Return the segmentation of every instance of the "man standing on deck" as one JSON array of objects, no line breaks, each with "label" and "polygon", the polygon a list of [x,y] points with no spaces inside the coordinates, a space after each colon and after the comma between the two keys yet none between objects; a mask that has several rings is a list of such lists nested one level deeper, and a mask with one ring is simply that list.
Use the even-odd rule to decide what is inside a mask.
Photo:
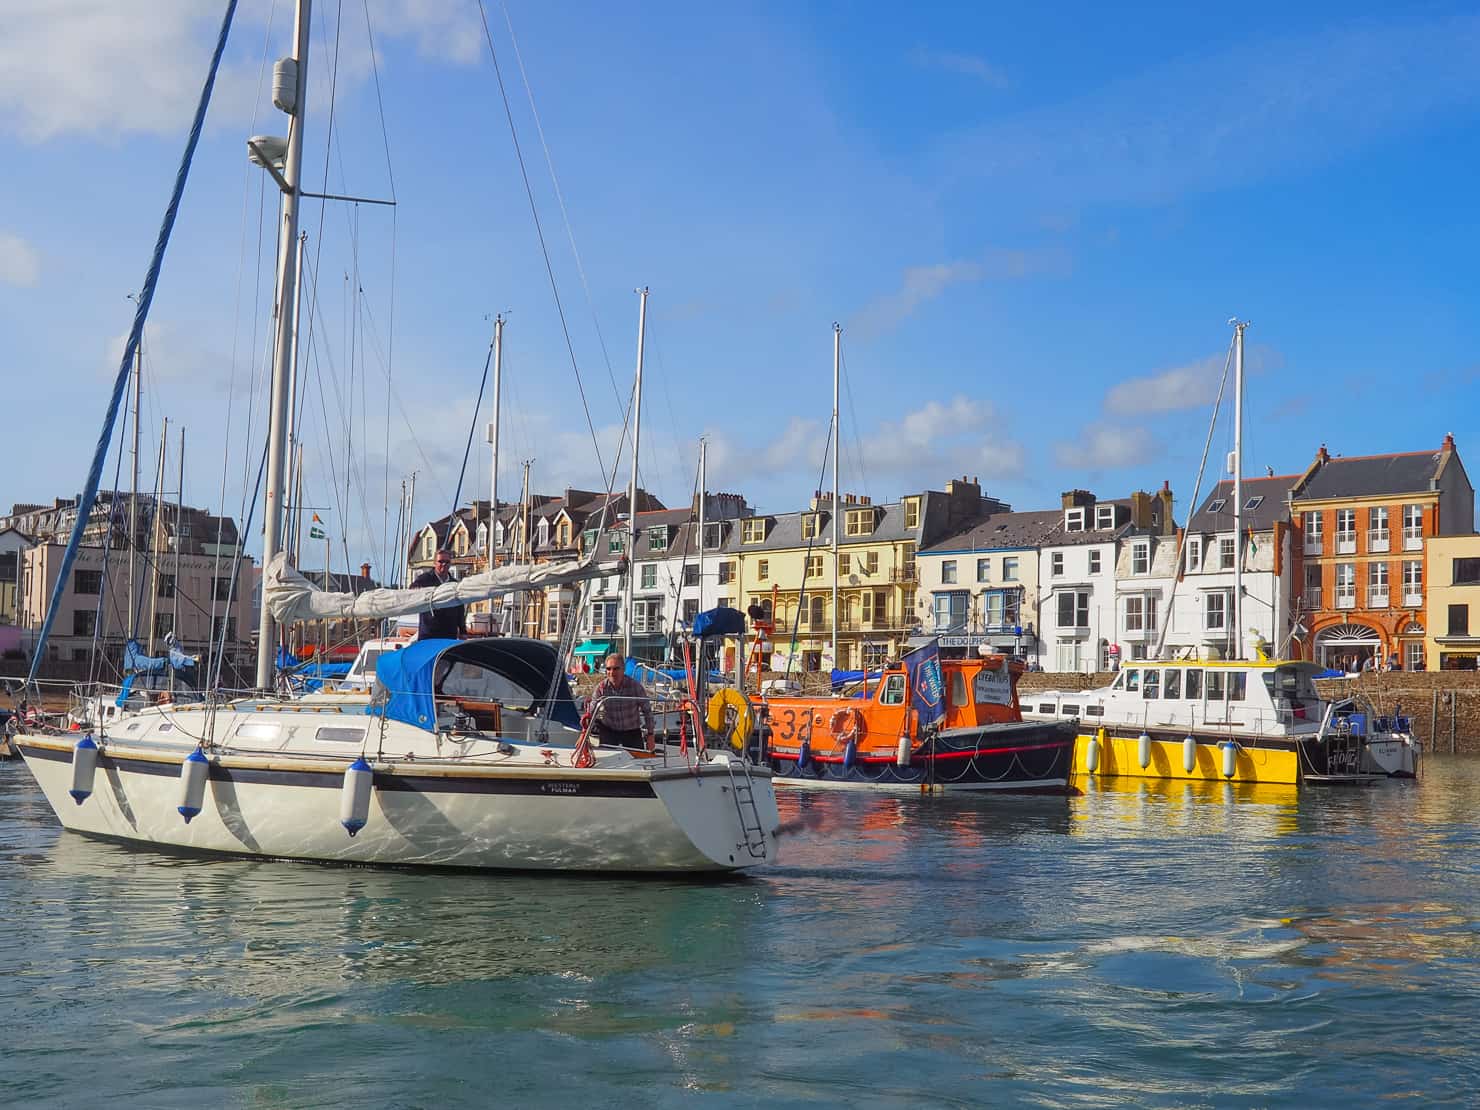
[{"label": "man standing on deck", "polygon": [[[459,639],[465,634],[465,605],[458,604],[453,606],[423,612],[419,616],[419,639]],[[449,549],[441,548],[435,553],[433,568],[416,576],[411,583],[412,588],[434,587],[451,580],[451,566],[452,554]]]},{"label": "man standing on deck", "polygon": [[655,733],[652,712],[647,693],[641,683],[625,674],[625,656],[612,654],[605,659],[605,676],[592,693],[589,703],[593,731],[601,743],[651,751],[655,750]]}]

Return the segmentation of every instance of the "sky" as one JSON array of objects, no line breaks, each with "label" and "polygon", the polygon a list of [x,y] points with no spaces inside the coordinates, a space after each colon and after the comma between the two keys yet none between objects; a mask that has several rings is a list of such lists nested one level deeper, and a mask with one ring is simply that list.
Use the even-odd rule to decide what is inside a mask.
[{"label": "sky", "polygon": [[[1248,475],[1300,472],[1323,442],[1340,455],[1435,449],[1453,431],[1463,458],[1480,388],[1474,187],[1480,122],[1480,13],[1465,4],[1243,4],[1236,15],[1195,5],[626,4],[474,0],[319,0],[310,52],[305,189],[396,202],[395,207],[304,200],[309,316],[302,373],[307,496],[334,535],[334,563],[386,565],[403,485],[415,473],[417,522],[446,513],[455,498],[470,428],[476,428],[459,501],[489,496],[491,391],[476,405],[496,313],[506,316],[499,493],[515,497],[526,459],[537,491],[626,485],[631,454],[617,456],[636,360],[639,286],[649,288],[640,456],[643,484],[672,505],[692,497],[701,435],[708,444],[708,488],[742,492],[760,511],[795,511],[832,478],[823,461],[832,397],[833,323],[842,326],[841,487],[885,501],[966,475],[1018,509],[1052,508],[1071,487],[1113,498],[1171,483],[1179,519],[1188,512],[1231,340],[1230,318],[1249,320],[1243,468]],[[0,187],[0,367],[10,408],[0,502],[45,501],[80,490],[225,6],[204,0],[156,0],[150,20],[104,0],[0,0],[0,131],[11,163]],[[153,488],[161,420],[171,425],[163,488],[172,492],[185,427],[185,500],[245,518],[264,433],[278,193],[244,154],[249,134],[286,134],[286,118],[270,106],[271,61],[288,52],[292,17],[286,0],[242,0],[146,329],[142,485]],[[1233,444],[1229,405],[1213,428],[1206,490]],[[129,482],[115,444],[104,483]]]}]

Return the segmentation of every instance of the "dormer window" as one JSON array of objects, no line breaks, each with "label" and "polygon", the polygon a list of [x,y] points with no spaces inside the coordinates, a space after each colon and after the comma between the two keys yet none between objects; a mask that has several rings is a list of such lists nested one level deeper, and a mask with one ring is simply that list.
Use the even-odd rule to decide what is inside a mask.
[{"label": "dormer window", "polygon": [[904,499],[904,528],[909,529],[915,529],[919,527],[920,519],[920,500],[917,496]]},{"label": "dormer window", "polygon": [[476,534],[476,547],[479,552],[485,551],[487,546],[488,530],[486,523],[479,523]]},{"label": "dormer window", "polygon": [[801,534],[803,539],[811,539],[816,538],[820,535],[821,519],[821,513],[810,513],[802,515],[801,522]]},{"label": "dormer window", "polygon": [[1221,512],[1224,508],[1226,504],[1226,499],[1220,498],[1210,503],[1208,510],[1211,513]]},{"label": "dormer window", "polygon": [[548,518],[542,518],[539,522],[537,530],[537,545],[542,546],[547,546],[549,542],[549,523]]},{"label": "dormer window", "polygon": [[747,544],[757,544],[764,541],[766,536],[765,518],[752,518],[742,521],[742,543]]},{"label": "dormer window", "polygon": [[1264,498],[1261,494],[1248,498],[1244,506],[1244,511],[1251,511],[1256,509],[1263,503]]},{"label": "dormer window", "polygon": [[1065,531],[1070,532],[1083,532],[1086,527],[1086,510],[1082,507],[1076,507],[1065,510]]},{"label": "dormer window", "polygon": [[496,522],[494,530],[494,542],[496,547],[501,548],[504,546],[506,537],[506,529],[502,522]]},{"label": "dormer window", "polygon": [[1115,521],[1114,505],[1097,505],[1095,511],[1095,530],[1104,530],[1113,528]]},{"label": "dormer window", "polygon": [[706,524],[704,531],[703,544],[704,550],[715,550],[719,548],[722,542],[722,527],[718,524]]},{"label": "dormer window", "polygon": [[845,522],[845,531],[848,536],[863,536],[871,534],[875,525],[874,509],[870,508],[847,510]]},{"label": "dormer window", "polygon": [[653,552],[660,552],[666,550],[668,542],[667,527],[660,525],[647,528],[647,541],[649,550]]}]

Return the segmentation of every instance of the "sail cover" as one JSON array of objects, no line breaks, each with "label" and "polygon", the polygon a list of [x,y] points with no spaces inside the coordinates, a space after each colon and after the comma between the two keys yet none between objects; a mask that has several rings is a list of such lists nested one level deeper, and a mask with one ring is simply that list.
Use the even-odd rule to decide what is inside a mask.
[{"label": "sail cover", "polygon": [[359,594],[326,592],[317,588],[307,579],[287,564],[285,553],[279,552],[268,565],[263,581],[268,603],[276,620],[285,625],[309,620],[332,619],[378,619],[412,614],[472,602],[515,591],[552,587],[618,572],[610,565],[598,566],[594,559],[499,567],[432,587],[398,589],[386,588],[371,590]]}]

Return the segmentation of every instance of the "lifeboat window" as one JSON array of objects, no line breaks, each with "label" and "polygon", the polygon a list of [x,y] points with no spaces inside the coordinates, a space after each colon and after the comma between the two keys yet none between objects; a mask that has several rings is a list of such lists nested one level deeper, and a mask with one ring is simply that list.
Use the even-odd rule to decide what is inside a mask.
[{"label": "lifeboat window", "polygon": [[1104,709],[1103,705],[1091,704],[1084,707],[1084,715],[1092,717],[1099,717],[1104,715]]},{"label": "lifeboat window", "polygon": [[1055,704],[1051,702],[1045,702],[1038,705],[1037,711],[1041,714],[1056,714],[1057,710]]},{"label": "lifeboat window", "polygon": [[1078,717],[1080,710],[1079,705],[1075,704],[1063,704],[1060,715],[1068,717]]},{"label": "lifeboat window", "polygon": [[895,674],[887,677],[881,689],[879,701],[881,705],[903,705],[905,698],[905,675]]},{"label": "lifeboat window", "polygon": [[270,740],[278,737],[281,730],[279,724],[266,722],[246,722],[239,726],[236,733],[236,739]]},{"label": "lifeboat window", "polygon": [[1149,669],[1145,673],[1142,685],[1142,694],[1144,700],[1155,700],[1159,698],[1160,692],[1160,672]]},{"label": "lifeboat window", "polygon": [[1124,672],[1125,678],[1124,689],[1131,692],[1139,691],[1140,672],[1140,668],[1132,668]]},{"label": "lifeboat window", "polygon": [[969,702],[964,674],[959,671],[953,671],[951,675],[949,698],[949,705],[953,707],[967,706]]},{"label": "lifeboat window", "polygon": [[1202,671],[1197,669],[1188,669],[1185,673],[1185,698],[1194,700],[1201,698],[1202,678]]},{"label": "lifeboat window", "polygon": [[1247,686],[1247,672],[1234,672],[1228,676],[1228,689],[1227,696],[1229,701],[1245,701]]},{"label": "lifeboat window", "polygon": [[358,743],[363,740],[365,733],[364,728],[327,726],[318,728],[315,733],[315,739],[323,741],[346,742]]},{"label": "lifeboat window", "polygon": [[1163,698],[1168,699],[1179,699],[1181,695],[1181,670],[1174,668],[1163,671]]},{"label": "lifeboat window", "polygon": [[1224,672],[1209,669],[1206,673],[1206,700],[1210,702],[1217,702],[1225,700],[1225,676]]}]

